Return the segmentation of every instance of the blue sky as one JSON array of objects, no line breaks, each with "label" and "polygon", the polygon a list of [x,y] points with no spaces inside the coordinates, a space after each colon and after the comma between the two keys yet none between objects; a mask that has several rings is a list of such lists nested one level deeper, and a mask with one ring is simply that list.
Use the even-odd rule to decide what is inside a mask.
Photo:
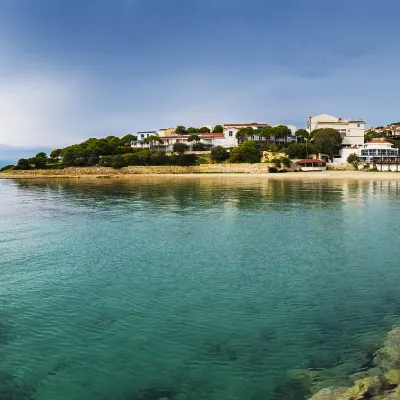
[{"label": "blue sky", "polygon": [[399,65],[398,45],[400,37],[398,22],[400,2],[395,0],[109,0],[0,0],[0,144],[9,146],[38,147],[62,147],[90,137],[117,135],[178,125],[199,126],[206,124],[252,122],[293,124],[303,128],[309,115],[327,113],[346,118],[364,118],[369,126],[400,120],[398,93]]}]

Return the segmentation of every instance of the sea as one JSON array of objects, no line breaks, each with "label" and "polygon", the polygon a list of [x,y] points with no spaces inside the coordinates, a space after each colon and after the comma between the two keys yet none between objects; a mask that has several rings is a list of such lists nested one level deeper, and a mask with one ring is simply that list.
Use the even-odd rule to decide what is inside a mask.
[{"label": "sea", "polygon": [[400,323],[400,227],[400,182],[372,180],[306,180],[269,180],[264,177],[211,176],[139,177],[118,179],[0,180],[0,399],[24,400],[303,400],[323,387],[347,384],[372,363],[374,353],[382,344],[389,330]]}]

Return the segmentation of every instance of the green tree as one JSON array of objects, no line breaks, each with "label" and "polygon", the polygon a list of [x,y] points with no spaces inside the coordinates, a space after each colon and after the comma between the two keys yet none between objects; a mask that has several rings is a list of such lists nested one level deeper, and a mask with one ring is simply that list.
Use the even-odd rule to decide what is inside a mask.
[{"label": "green tree", "polygon": [[216,125],[213,129],[213,133],[223,133],[224,129],[222,125]]},{"label": "green tree", "polygon": [[175,131],[176,134],[179,135],[183,135],[187,133],[186,128],[183,126],[177,126],[176,130]]},{"label": "green tree", "polygon": [[204,151],[206,148],[204,144],[200,142],[196,142],[192,147],[193,151]]},{"label": "green tree", "polygon": [[55,159],[59,159],[61,157],[62,153],[63,150],[61,149],[57,149],[53,150],[50,154],[50,157]]},{"label": "green tree", "polygon": [[173,145],[173,152],[179,154],[179,155],[183,155],[188,149],[188,147],[185,143],[179,142],[175,142]]},{"label": "green tree", "polygon": [[128,134],[124,136],[120,139],[120,141],[119,145],[122,146],[130,146],[132,141],[133,141],[137,140],[137,136],[135,136],[131,134]]},{"label": "green tree", "polygon": [[353,153],[349,155],[347,159],[347,162],[353,166],[357,171],[361,160],[360,159],[356,153]]},{"label": "green tree", "polygon": [[259,131],[259,136],[264,138],[269,144],[271,140],[271,137],[275,136],[274,135],[274,128],[270,126],[264,126],[260,132]]},{"label": "green tree", "polygon": [[24,170],[28,170],[31,169],[31,165],[28,159],[22,158],[18,160],[17,165],[18,169]]},{"label": "green tree", "polygon": [[188,129],[187,127],[186,133],[190,134],[195,133],[199,133],[199,129],[198,128],[190,127]]},{"label": "green tree", "polygon": [[327,154],[332,157],[339,152],[342,146],[342,138],[338,130],[330,128],[321,128],[323,129],[318,129],[312,132],[314,139],[314,145],[318,152],[322,153]]},{"label": "green tree", "polygon": [[192,136],[191,134],[187,140],[188,142],[192,142],[194,141],[198,142],[200,141],[200,137],[196,134],[192,134]]},{"label": "green tree", "polygon": [[244,162],[251,163],[256,163],[260,161],[260,153],[256,146],[254,142],[250,140],[246,140],[242,146],[238,146],[233,148],[230,154],[229,162],[236,163]]},{"label": "green tree", "polygon": [[226,161],[229,157],[229,155],[227,151],[224,147],[220,146],[217,146],[211,149],[211,160],[215,161],[216,162],[221,162]]},{"label": "green tree", "polygon": [[276,139],[283,139],[283,140],[286,144],[288,136],[291,136],[291,131],[287,126],[281,125],[279,125],[275,127],[274,126],[272,131],[275,138]]},{"label": "green tree", "polygon": [[113,157],[112,155],[111,166],[111,167],[115,169],[119,169],[125,166],[125,162],[123,156],[121,155],[114,155]]},{"label": "green tree", "polygon": [[298,129],[295,133],[295,135],[296,137],[301,139],[302,140],[309,140],[310,138],[310,133],[305,129]]},{"label": "green tree", "polygon": [[204,126],[200,128],[199,129],[199,133],[209,133],[211,132],[209,128]]},{"label": "green tree", "polygon": [[316,150],[313,144],[311,143],[292,143],[288,146],[287,151],[287,153],[290,158],[295,158],[299,159],[306,158],[311,154],[316,152]]},{"label": "green tree", "polygon": [[235,136],[237,138],[235,139],[246,141],[250,138],[257,133],[252,127],[245,127],[240,129],[239,129]]},{"label": "green tree", "polygon": [[164,143],[162,139],[158,136],[152,135],[148,137],[147,137],[142,140],[142,143],[149,144],[150,150],[153,148],[154,143],[162,144]]}]

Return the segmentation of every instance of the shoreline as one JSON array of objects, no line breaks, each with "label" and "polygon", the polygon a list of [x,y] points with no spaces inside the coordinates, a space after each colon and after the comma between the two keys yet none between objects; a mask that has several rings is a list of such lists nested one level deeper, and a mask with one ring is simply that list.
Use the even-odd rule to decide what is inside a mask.
[{"label": "shoreline", "polygon": [[[50,170],[45,170],[47,173],[40,173],[38,170],[33,173],[23,172],[25,173],[0,174],[0,179],[12,180],[52,179],[126,179],[130,179],[148,177],[162,177],[169,178],[173,177],[186,178],[204,177],[215,178],[229,178],[234,177],[247,178],[263,178],[269,180],[365,180],[371,180],[400,181],[400,173],[392,172],[375,172],[353,171],[334,171],[302,172],[270,173],[261,172],[257,173],[247,172],[176,172],[132,172],[114,173],[107,171],[108,173],[87,173],[62,173],[52,174]],[[65,170],[56,170],[58,172]]]}]

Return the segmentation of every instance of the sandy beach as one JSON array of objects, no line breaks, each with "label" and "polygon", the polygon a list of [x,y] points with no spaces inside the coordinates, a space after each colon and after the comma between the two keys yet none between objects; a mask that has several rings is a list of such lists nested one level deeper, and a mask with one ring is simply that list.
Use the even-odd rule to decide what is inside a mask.
[{"label": "sandy beach", "polygon": [[305,172],[267,173],[239,173],[231,172],[209,173],[151,173],[111,173],[107,171],[109,173],[71,173],[71,170],[66,173],[60,173],[62,170],[54,174],[48,170],[41,174],[42,171],[24,171],[24,173],[6,173],[0,174],[0,179],[63,179],[67,178],[72,179],[130,179],[142,177],[172,177],[193,178],[197,177],[206,178],[225,177],[256,178],[262,178],[272,180],[373,180],[400,181],[400,173],[392,172],[375,172],[353,171],[335,171]]}]

